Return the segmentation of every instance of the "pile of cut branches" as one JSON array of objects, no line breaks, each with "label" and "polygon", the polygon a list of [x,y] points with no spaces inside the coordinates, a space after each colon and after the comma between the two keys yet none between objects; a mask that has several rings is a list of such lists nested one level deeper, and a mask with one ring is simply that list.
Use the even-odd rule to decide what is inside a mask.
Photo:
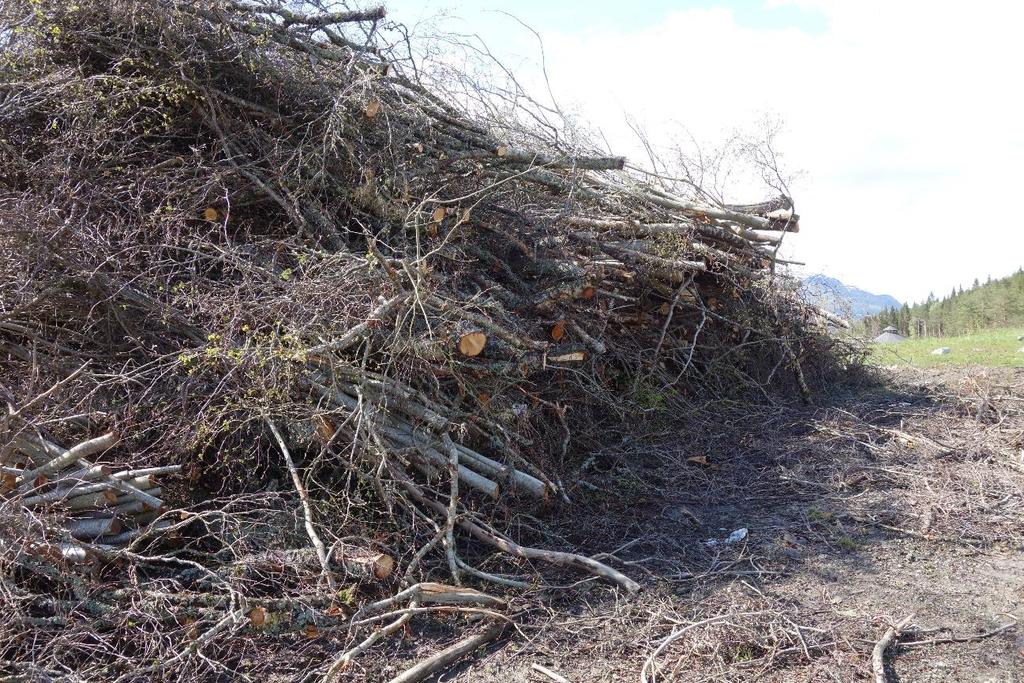
[{"label": "pile of cut branches", "polygon": [[[799,224],[789,197],[744,207],[708,203],[698,188],[655,182],[624,169],[624,159],[599,153],[533,105],[486,92],[467,98],[464,86],[423,70],[388,37],[384,12],[245,1],[125,0],[14,0],[3,5],[0,34],[0,385],[8,410],[0,431],[3,599],[12,621],[1,646],[6,664],[26,675],[115,679],[204,677],[275,666],[334,677],[381,636],[396,631],[425,603],[476,604],[491,616],[497,600],[468,589],[416,583],[431,576],[525,588],[544,584],[538,565],[574,568],[636,591],[640,585],[609,564],[579,554],[528,545],[515,517],[568,499],[559,478],[566,459],[647,409],[681,410],[696,400],[810,393],[845,362],[821,312],[803,304],[776,267],[777,245]],[[307,649],[284,663],[233,638],[242,631],[287,640],[326,632],[349,645],[323,667]],[[411,607],[383,613],[395,620],[363,640],[383,617],[350,617],[351,585],[395,588]]]}]

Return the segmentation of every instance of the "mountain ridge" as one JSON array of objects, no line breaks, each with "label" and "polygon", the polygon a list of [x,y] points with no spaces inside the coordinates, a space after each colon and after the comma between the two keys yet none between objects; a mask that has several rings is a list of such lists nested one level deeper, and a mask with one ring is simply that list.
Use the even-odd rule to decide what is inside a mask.
[{"label": "mountain ridge", "polygon": [[887,309],[901,307],[902,303],[891,295],[871,293],[858,287],[846,284],[836,278],[819,273],[803,278],[801,285],[801,293],[810,301],[834,313],[854,320],[877,314]]}]

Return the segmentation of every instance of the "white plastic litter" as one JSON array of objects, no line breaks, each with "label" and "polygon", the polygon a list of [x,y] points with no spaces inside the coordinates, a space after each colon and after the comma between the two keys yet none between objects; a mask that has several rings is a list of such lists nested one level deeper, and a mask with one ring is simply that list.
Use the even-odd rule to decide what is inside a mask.
[{"label": "white plastic litter", "polygon": [[750,531],[746,528],[739,528],[731,533],[728,537],[722,540],[711,538],[713,539],[708,539],[703,543],[708,547],[713,547],[720,544],[725,545],[729,545],[737,543],[745,539]]},{"label": "white plastic litter", "polygon": [[743,540],[747,537],[748,533],[748,528],[740,528],[731,533],[729,537],[725,540],[725,544],[731,544],[736,543]]}]

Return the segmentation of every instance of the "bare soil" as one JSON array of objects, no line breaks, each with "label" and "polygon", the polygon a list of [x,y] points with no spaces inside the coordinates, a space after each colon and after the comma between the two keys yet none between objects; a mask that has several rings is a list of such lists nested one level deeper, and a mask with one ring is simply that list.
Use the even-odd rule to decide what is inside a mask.
[{"label": "bare soil", "polygon": [[[649,681],[852,681],[873,679],[870,651],[889,626],[913,614],[909,629],[886,653],[888,681],[1024,681],[1024,625],[969,642],[912,642],[977,636],[1024,619],[1024,371],[962,370],[903,370],[879,384],[852,388],[815,407],[784,406],[710,430],[656,435],[641,443],[615,437],[577,471],[571,499],[562,514],[521,520],[524,527],[541,529],[580,551],[595,554],[618,547],[611,562],[645,584],[642,593],[629,597],[602,583],[566,573],[566,586],[517,599],[517,631],[434,680],[448,681],[548,681],[530,665],[540,664],[572,681],[640,681],[643,665],[666,637],[690,626],[649,664]],[[380,660],[350,675],[383,680],[474,630],[462,621],[422,620]],[[737,529],[748,529],[745,539],[727,544],[724,540]]]}]

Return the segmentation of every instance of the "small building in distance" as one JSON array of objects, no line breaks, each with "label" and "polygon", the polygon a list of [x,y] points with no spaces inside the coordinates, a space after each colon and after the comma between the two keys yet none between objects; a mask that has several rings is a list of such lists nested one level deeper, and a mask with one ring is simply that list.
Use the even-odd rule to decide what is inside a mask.
[{"label": "small building in distance", "polygon": [[908,337],[901,335],[895,327],[889,326],[882,330],[882,333],[873,339],[873,342],[880,343],[897,343],[905,341]]}]

